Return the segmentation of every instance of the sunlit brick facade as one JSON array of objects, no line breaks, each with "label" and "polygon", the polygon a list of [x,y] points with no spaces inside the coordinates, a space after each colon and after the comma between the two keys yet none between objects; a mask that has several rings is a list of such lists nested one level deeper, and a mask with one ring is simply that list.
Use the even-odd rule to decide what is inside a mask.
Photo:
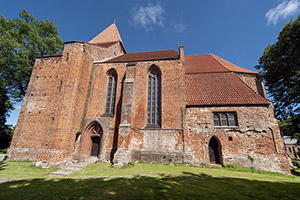
[{"label": "sunlit brick facade", "polygon": [[290,173],[289,161],[284,152],[284,146],[274,114],[272,103],[266,99],[263,85],[255,72],[238,67],[214,55],[185,56],[183,46],[179,46],[179,52],[172,50],[132,53],[127,53],[115,25],[113,24],[89,42],[66,42],[62,53],[49,56],[38,57],[35,62],[10,149],[8,154],[11,160],[25,160],[42,161],[54,164],[75,160],[83,160],[91,156],[96,156],[102,161],[112,162],[117,166],[132,161],[172,162],[198,164],[236,165],[240,167],[252,167],[263,170]]}]

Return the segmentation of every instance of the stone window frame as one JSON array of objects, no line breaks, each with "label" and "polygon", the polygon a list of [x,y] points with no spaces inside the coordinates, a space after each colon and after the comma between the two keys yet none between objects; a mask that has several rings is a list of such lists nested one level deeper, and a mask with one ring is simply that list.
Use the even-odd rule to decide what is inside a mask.
[{"label": "stone window frame", "polygon": [[117,84],[118,78],[117,71],[114,69],[109,69],[107,73],[107,91],[106,96],[105,111],[104,115],[107,116],[113,116],[115,111],[116,94],[117,90]]},{"label": "stone window frame", "polygon": [[147,124],[145,128],[160,128],[161,126],[161,75],[161,71],[158,66],[154,65],[151,65],[148,70],[147,77],[147,96],[146,119]]},{"label": "stone window frame", "polygon": [[[213,121],[214,127],[220,127],[224,128],[229,127],[238,127],[238,120],[237,113],[234,111],[227,111],[225,112],[213,112]],[[231,124],[233,124],[231,118],[230,120],[230,116],[234,116],[234,125]],[[216,116],[218,117],[217,120],[217,124],[216,121]],[[224,118],[225,117],[227,118]]]}]

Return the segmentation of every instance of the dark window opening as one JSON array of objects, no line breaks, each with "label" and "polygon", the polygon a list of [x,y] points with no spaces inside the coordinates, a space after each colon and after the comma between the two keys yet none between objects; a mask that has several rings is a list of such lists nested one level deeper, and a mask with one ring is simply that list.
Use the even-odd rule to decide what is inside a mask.
[{"label": "dark window opening", "polygon": [[114,114],[115,106],[116,91],[117,83],[117,74],[114,72],[110,73],[109,74],[108,82],[107,97],[105,113],[108,114]]},{"label": "dark window opening", "polygon": [[218,113],[213,113],[213,116],[214,126],[238,126],[237,120],[237,116],[235,112],[222,112]]},{"label": "dark window opening", "polygon": [[148,89],[147,108],[147,124],[149,125],[160,126],[160,83],[160,75],[158,71],[154,69],[150,71],[148,77]]},{"label": "dark window opening", "polygon": [[230,135],[228,139],[230,140],[228,141],[230,141],[234,140],[233,139]]}]

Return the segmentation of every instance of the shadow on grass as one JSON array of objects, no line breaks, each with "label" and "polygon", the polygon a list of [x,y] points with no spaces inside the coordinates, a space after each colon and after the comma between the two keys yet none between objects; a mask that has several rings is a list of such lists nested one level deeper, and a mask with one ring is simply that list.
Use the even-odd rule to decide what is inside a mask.
[{"label": "shadow on grass", "polygon": [[299,176],[300,178],[300,172],[295,170],[291,170],[291,173],[296,176]]},{"label": "shadow on grass", "polygon": [[300,196],[300,183],[276,182],[271,182],[233,178],[217,178],[204,174],[185,173],[183,176],[169,177],[142,177],[105,179],[101,178],[79,179],[44,179],[22,180],[4,183],[0,184],[0,199],[116,199],[120,200],[125,199],[298,199]]},{"label": "shadow on grass", "polygon": [[0,161],[0,171],[6,169],[4,168],[8,165],[7,164],[6,165],[4,161]]}]

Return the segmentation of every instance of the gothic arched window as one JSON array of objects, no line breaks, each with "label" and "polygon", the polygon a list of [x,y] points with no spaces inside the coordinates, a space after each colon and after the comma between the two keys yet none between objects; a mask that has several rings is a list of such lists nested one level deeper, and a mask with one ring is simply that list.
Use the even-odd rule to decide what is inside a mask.
[{"label": "gothic arched window", "polygon": [[160,126],[160,83],[161,79],[160,78],[160,74],[158,70],[157,69],[153,69],[149,71],[148,76],[148,89],[147,108],[147,124],[149,125]]},{"label": "gothic arched window", "polygon": [[106,108],[105,113],[108,114],[114,114],[115,104],[116,93],[117,81],[117,75],[115,71],[116,70],[110,70],[108,73],[108,82],[107,95]]}]

